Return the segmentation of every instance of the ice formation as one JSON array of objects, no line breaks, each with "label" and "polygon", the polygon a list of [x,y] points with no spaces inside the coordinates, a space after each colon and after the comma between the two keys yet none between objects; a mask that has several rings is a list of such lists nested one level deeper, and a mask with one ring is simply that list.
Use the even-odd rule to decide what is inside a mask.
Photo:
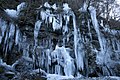
[{"label": "ice formation", "polygon": [[[45,77],[49,80],[53,80],[53,79],[57,80],[62,79],[68,79],[76,77],[81,77],[84,72],[88,77],[88,64],[87,59],[88,61],[88,56],[91,52],[96,54],[96,61],[97,65],[102,65],[103,67],[102,68],[103,74],[108,75],[110,75],[109,66],[114,62],[111,58],[111,54],[112,56],[114,51],[115,55],[116,59],[119,59],[120,45],[120,41],[114,36],[120,35],[120,31],[114,30],[112,30],[106,27],[103,26],[105,26],[101,20],[101,24],[103,29],[101,30],[96,17],[96,11],[94,7],[90,6],[88,7],[86,3],[84,3],[83,7],[80,9],[82,13],[87,13],[87,6],[89,11],[90,16],[88,20],[84,20],[80,21],[80,27],[78,24],[76,20],[76,16],[72,10],[68,5],[67,3],[64,3],[62,7],[62,11],[59,13],[55,13],[59,8],[56,3],[51,6],[47,1],[44,5],[45,9],[40,9],[38,15],[39,13],[40,17],[35,23],[33,34],[35,36],[31,39],[26,36],[26,34],[22,34],[21,30],[20,30],[18,25],[11,22],[9,24],[5,21],[1,19],[0,20],[0,43],[3,44],[3,51],[5,56],[6,56],[8,52],[14,48],[13,46],[17,47],[19,52],[21,49],[23,53],[23,57],[29,61],[32,61],[34,64],[33,71],[31,71],[31,75],[33,73],[39,73],[39,71],[45,74]],[[16,18],[20,12],[22,10],[23,10],[26,4],[24,2],[17,6],[17,10],[13,10],[7,9],[4,11],[10,16]],[[17,64],[18,64],[18,60],[12,65],[14,66],[8,66],[3,62],[1,58],[0,59],[0,65],[2,64],[3,65],[12,68]],[[112,35],[113,38],[107,38],[102,31]],[[92,41],[95,41],[99,44],[95,45],[94,45]],[[36,69],[36,65],[38,67],[37,68],[41,67],[45,70],[40,69]],[[83,28],[84,28],[88,31],[86,33]],[[95,37],[92,32],[95,32],[93,33],[97,35]],[[84,27],[85,24],[88,27]],[[47,34],[44,33],[45,30]],[[112,74],[112,69],[111,71],[111,76]],[[51,8],[53,9],[55,10],[51,10]],[[39,7],[42,8],[44,7]]]}]

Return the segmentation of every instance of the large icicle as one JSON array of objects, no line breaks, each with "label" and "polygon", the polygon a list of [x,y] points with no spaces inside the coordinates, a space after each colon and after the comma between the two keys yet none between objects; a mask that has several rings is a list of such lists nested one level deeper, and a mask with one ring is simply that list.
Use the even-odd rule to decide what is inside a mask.
[{"label": "large icicle", "polygon": [[98,23],[96,16],[96,11],[94,7],[90,6],[89,9],[91,16],[92,22],[95,30],[98,36],[99,44],[100,42],[101,52],[105,51],[103,49],[103,45],[101,36]]},{"label": "large icicle", "polygon": [[44,7],[49,8],[51,8],[50,4],[47,2],[45,2],[44,5]]},{"label": "large icicle", "polygon": [[90,6],[89,9],[90,12],[93,25],[98,37],[99,42],[101,51],[97,56],[97,61],[96,59],[98,65],[99,64],[103,64],[104,62],[104,57],[105,59],[104,55],[105,56],[104,48],[105,44],[103,43],[101,34],[99,28],[98,22],[96,16],[96,11],[94,7]]},{"label": "large icicle", "polygon": [[[78,42],[80,37],[78,34],[77,26],[76,26],[76,19],[75,19],[75,14],[73,13],[73,28],[74,28],[74,52],[75,52],[76,64],[77,64],[77,67],[78,69],[82,69],[83,70],[84,67],[84,62],[83,62],[83,53],[80,51],[83,50],[80,47],[82,47],[82,45],[80,45],[78,46],[78,44],[81,44],[77,42]],[[78,38],[79,37],[79,38]]]}]

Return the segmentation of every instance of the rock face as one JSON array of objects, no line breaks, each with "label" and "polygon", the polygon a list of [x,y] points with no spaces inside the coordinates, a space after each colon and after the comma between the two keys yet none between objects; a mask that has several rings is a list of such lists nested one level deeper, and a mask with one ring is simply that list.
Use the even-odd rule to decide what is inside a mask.
[{"label": "rock face", "polygon": [[[84,3],[85,5],[80,9],[79,13],[73,12],[75,11],[71,9],[67,3],[63,3],[63,7],[57,4],[50,5],[47,1],[41,6],[38,8],[33,9],[29,9],[34,12],[29,15],[33,17],[34,18],[27,18],[30,16],[26,16],[26,11],[28,14],[29,10],[27,8],[29,3],[25,2],[24,1],[24,5],[21,6],[22,3],[17,6],[22,11],[18,11],[14,12],[17,13],[17,17],[14,18],[7,14],[4,15],[9,16],[10,20],[5,19],[1,15],[0,22],[0,67],[0,75],[7,76],[5,79],[19,79],[24,78],[32,80],[34,76],[35,77],[38,78],[38,75],[43,76],[49,80],[50,79],[67,79],[71,78],[71,79],[83,77],[90,77],[113,76],[120,76],[120,69],[119,71],[120,63],[120,31],[118,30],[111,29],[110,30],[109,25],[104,25],[100,19],[98,19],[97,21],[95,8]],[[2,68],[7,68],[8,70],[6,71]],[[7,13],[11,12],[8,8]],[[27,75],[22,75],[22,74],[26,74]],[[27,20],[30,19],[32,20]],[[32,77],[27,77],[30,76]]]}]

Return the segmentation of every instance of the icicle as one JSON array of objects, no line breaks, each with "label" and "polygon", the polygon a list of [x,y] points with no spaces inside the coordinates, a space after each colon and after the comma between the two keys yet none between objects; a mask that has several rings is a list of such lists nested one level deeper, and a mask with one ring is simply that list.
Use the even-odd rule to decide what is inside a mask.
[{"label": "icicle", "polygon": [[43,21],[46,19],[46,15],[45,11],[41,11],[40,14]]},{"label": "icicle", "polygon": [[53,17],[51,16],[49,16],[49,23],[52,23],[53,19]]},{"label": "icicle", "polygon": [[47,80],[63,80],[70,79],[74,79],[74,77],[72,76],[63,76],[55,74],[47,74]]},{"label": "icicle", "polygon": [[50,69],[49,68],[49,64],[51,67],[51,63],[50,50],[48,48],[46,51],[47,61],[46,59],[47,63],[47,72],[48,74]]},{"label": "icicle", "polygon": [[[76,21],[75,16],[73,12],[73,22],[74,34],[74,49],[76,61],[78,57],[77,52],[77,35],[78,37],[77,30],[76,23],[75,19]],[[78,64],[77,65],[78,67]]]},{"label": "icicle", "polygon": [[9,38],[13,37],[15,33],[15,28],[14,24],[11,23],[10,28],[9,34]]},{"label": "icicle", "polygon": [[19,29],[17,30],[16,31],[15,43],[16,45],[19,44],[19,39],[21,39],[20,33]]},{"label": "icicle", "polygon": [[77,60],[77,36],[78,36],[77,32],[76,21],[74,13],[73,14],[73,22],[74,34],[74,44],[75,50],[74,48],[75,52],[75,56]]},{"label": "icicle", "polygon": [[8,42],[9,44],[9,49],[10,51],[12,47],[14,42],[13,43],[14,39],[15,32],[15,28],[14,24],[11,23],[10,27],[9,36],[10,41]]},{"label": "icicle", "polygon": [[89,9],[91,16],[92,22],[95,30],[98,36],[99,44],[100,42],[101,51],[103,54],[104,48],[103,50],[103,45],[101,36],[99,28],[98,22],[96,18],[96,12],[94,7],[90,6]]},{"label": "icicle", "polygon": [[[79,42],[78,44],[78,42],[80,38],[80,34],[78,34],[76,23],[75,15],[76,14],[72,13],[73,17],[73,21],[74,35],[74,48],[75,56],[77,67],[78,69],[82,69],[83,71],[84,67],[83,56],[84,53],[82,51],[82,44],[81,46]],[[79,38],[78,39],[78,37],[79,37]]]},{"label": "icicle", "polygon": [[104,53],[105,55],[104,50],[104,45],[102,39],[102,37],[100,33],[98,22],[96,18],[96,12],[94,7],[90,6],[89,9],[91,16],[92,22],[95,30],[97,34],[100,46],[101,52],[98,56],[97,54],[97,63],[99,64],[103,64],[104,62],[103,57],[104,59]]},{"label": "icicle", "polygon": [[37,38],[38,36],[38,35],[41,25],[42,22],[39,20],[35,23],[34,34],[34,38]]}]

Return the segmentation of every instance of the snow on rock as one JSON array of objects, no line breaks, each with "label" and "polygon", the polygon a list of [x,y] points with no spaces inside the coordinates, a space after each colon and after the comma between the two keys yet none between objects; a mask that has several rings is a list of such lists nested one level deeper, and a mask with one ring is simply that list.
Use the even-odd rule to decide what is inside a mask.
[{"label": "snow on rock", "polygon": [[58,9],[56,4],[53,4],[52,7],[55,11],[56,10]]},{"label": "snow on rock", "polygon": [[72,76],[65,76],[54,74],[48,74],[47,76],[47,80],[57,80],[68,79],[72,79],[75,78],[71,75]]},{"label": "snow on rock", "polygon": [[44,76],[47,76],[48,75],[44,70],[40,69],[36,69],[34,70],[33,70],[29,73],[32,74],[36,74],[41,72]]},{"label": "snow on rock", "polygon": [[23,3],[22,3],[17,6],[17,10],[11,9],[6,9],[5,11],[9,16],[13,18],[17,18],[21,10],[23,10],[26,4],[25,3],[24,1]]},{"label": "snow on rock", "polygon": [[1,60],[3,59],[0,59],[0,66],[1,66],[8,70],[14,71],[13,67],[11,65],[7,65],[6,63]]},{"label": "snow on rock", "polygon": [[67,14],[70,9],[71,11],[71,9],[66,2],[65,4],[64,2],[63,7],[63,9]]},{"label": "snow on rock", "polygon": [[17,18],[18,17],[17,13],[18,14],[16,10],[10,9],[6,9],[5,11],[9,16],[13,18]]},{"label": "snow on rock", "polygon": [[50,4],[47,2],[45,2],[44,5],[44,7],[49,8],[51,8]]}]

